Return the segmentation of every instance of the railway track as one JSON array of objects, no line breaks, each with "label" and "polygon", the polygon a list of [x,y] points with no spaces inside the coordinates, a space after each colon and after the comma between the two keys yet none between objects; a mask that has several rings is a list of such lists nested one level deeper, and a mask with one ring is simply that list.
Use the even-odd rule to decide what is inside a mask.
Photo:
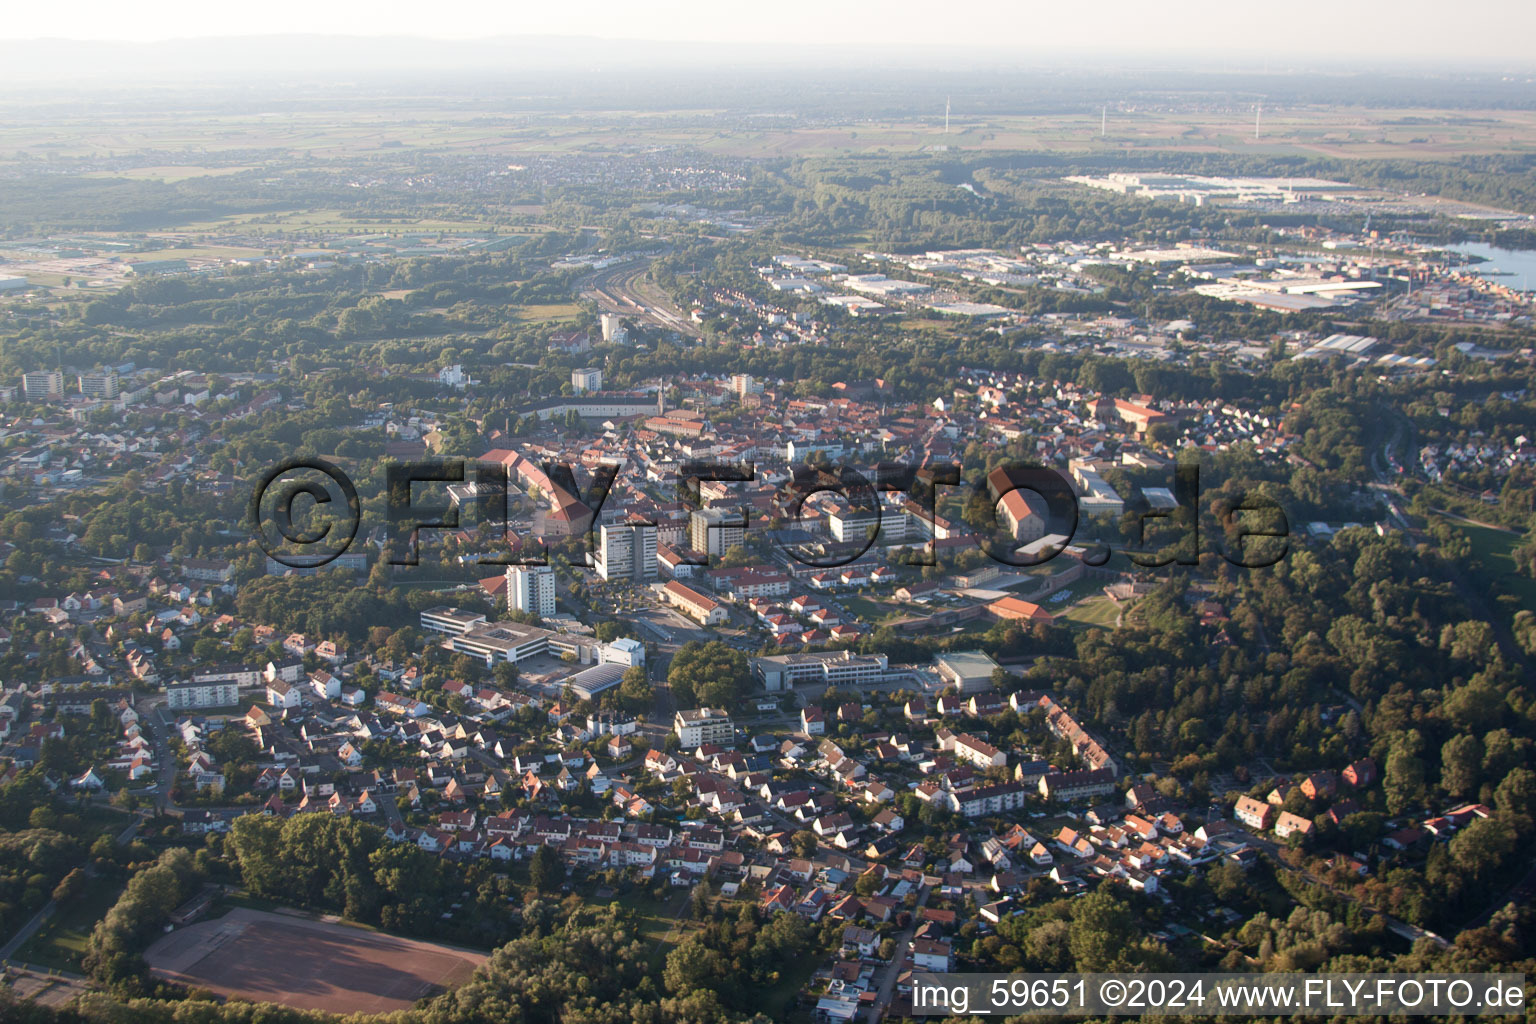
[{"label": "railway track", "polygon": [[602,311],[626,316],[693,337],[701,336],[697,327],[656,290],[637,283],[649,270],[650,262],[636,264],[627,264],[598,272],[583,282],[581,296],[596,302]]}]

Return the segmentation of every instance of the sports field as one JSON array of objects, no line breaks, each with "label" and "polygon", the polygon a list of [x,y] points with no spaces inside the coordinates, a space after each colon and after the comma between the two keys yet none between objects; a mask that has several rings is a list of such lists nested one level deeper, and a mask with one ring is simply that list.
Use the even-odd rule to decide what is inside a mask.
[{"label": "sports field", "polygon": [[383,1013],[408,1007],[420,998],[463,983],[488,956],[473,951],[397,937],[341,924],[238,907],[219,919],[189,925],[159,939],[144,954],[154,974],[171,981],[245,999],[338,1013]]}]

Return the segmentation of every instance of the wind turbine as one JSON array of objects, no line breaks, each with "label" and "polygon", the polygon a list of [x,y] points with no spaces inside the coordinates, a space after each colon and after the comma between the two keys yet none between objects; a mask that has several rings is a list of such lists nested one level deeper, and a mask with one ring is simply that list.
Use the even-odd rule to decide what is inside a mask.
[{"label": "wind turbine", "polygon": [[945,120],[944,134],[949,134],[950,104],[950,97],[946,95]]}]

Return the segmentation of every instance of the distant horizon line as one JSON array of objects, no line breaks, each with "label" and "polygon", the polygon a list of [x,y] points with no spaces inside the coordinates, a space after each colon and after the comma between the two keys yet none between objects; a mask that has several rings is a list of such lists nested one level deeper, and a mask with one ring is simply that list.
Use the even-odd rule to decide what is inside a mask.
[{"label": "distant horizon line", "polygon": [[[1086,72],[1109,62],[1126,71],[1283,75],[1324,70],[1333,74],[1387,74],[1430,69],[1485,77],[1536,72],[1536,56],[1524,53],[1501,56],[1453,57],[1423,53],[1390,56],[1326,51],[1293,50],[1281,52],[1223,47],[1218,55],[1193,44],[1184,48],[1087,45],[1056,45],[1027,48],[1001,43],[968,47],[953,43],[896,44],[807,41],[793,43],[651,38],[550,32],[502,33],[474,36],[409,33],[265,32],[261,33],[167,36],[150,39],[81,37],[64,35],[0,36],[0,49],[27,47],[128,50],[231,44],[254,51],[292,44],[342,43],[357,57],[361,51],[410,45],[438,50],[481,50],[538,43],[614,47],[661,47],[674,51],[706,49],[727,51],[734,62],[750,55],[754,70],[796,66],[834,51],[851,65],[862,66],[868,59],[898,57],[938,66],[935,70],[963,70],[957,64],[969,60],[972,71],[998,72],[1059,71],[1068,66]],[[663,55],[604,53],[602,57],[624,56],[632,68],[653,67]],[[1084,58],[1099,58],[1085,65]]]}]

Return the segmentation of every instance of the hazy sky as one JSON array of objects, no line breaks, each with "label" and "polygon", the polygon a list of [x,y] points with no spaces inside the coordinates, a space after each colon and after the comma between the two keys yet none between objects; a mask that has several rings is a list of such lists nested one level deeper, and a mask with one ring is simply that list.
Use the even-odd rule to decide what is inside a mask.
[{"label": "hazy sky", "polygon": [[1462,65],[1481,59],[1521,65],[1535,64],[1536,4],[1533,0],[1480,0],[1464,7],[1439,0],[1400,0],[1391,4],[1352,3],[1347,0],[1285,0],[1269,4],[1189,4],[1134,0],[976,0],[960,4],[923,0],[774,0],[768,3],[733,0],[269,0],[238,4],[192,0],[70,0],[10,4],[0,22],[0,39],[55,38],[142,41],[195,37],[301,33],[424,36],[448,39],[544,34],[690,42],[725,42],[764,51],[807,43],[850,48],[968,48],[991,55],[1012,49],[1029,56],[1051,51],[1197,53],[1219,62],[1223,57],[1358,56],[1363,63],[1429,58]]}]

